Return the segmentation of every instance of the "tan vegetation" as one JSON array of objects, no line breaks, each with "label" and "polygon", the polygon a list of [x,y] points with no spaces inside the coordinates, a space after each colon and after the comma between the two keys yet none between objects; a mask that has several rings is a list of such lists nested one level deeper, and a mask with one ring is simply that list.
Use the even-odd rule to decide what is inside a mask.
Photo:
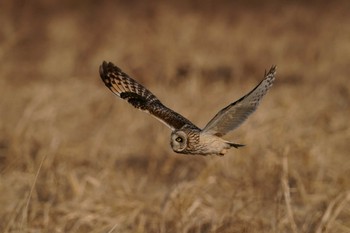
[{"label": "tan vegetation", "polygon": [[[343,233],[350,232],[350,81],[350,3],[332,0],[328,3],[276,1],[261,2],[201,1],[181,1],[176,3],[124,1],[7,1],[1,3],[0,14],[0,217],[0,232],[181,232],[185,233],[208,232],[294,232],[326,232]],[[114,97],[98,77],[98,67],[103,60],[112,61],[151,90],[167,105],[183,114],[201,127],[220,109],[247,92],[262,79],[264,71],[274,64],[278,66],[277,80],[257,111],[241,128],[225,138],[248,146],[238,150],[232,150],[224,157],[206,157],[174,154],[169,145],[170,131],[157,121]]]}]

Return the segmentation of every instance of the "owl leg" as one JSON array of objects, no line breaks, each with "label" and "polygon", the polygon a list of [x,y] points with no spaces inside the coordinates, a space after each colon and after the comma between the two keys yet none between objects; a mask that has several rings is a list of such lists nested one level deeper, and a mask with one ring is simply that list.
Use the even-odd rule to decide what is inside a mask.
[{"label": "owl leg", "polygon": [[227,149],[222,149],[220,152],[219,156],[223,156],[227,153]]}]

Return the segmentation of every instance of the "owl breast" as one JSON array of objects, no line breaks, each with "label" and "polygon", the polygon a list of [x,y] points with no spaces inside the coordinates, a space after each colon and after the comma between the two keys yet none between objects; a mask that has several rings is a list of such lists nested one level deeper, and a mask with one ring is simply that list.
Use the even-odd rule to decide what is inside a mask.
[{"label": "owl breast", "polygon": [[203,133],[201,133],[199,139],[200,137],[199,144],[198,148],[199,147],[201,151],[201,154],[210,155],[224,155],[231,146],[226,141],[221,138],[214,135]]}]

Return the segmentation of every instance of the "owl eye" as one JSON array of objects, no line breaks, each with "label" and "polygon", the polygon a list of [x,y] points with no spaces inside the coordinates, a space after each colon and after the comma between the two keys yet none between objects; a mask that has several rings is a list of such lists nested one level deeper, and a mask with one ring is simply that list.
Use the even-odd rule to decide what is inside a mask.
[{"label": "owl eye", "polygon": [[183,142],[183,139],[181,137],[177,137],[175,140],[178,142],[181,142],[179,143]]}]

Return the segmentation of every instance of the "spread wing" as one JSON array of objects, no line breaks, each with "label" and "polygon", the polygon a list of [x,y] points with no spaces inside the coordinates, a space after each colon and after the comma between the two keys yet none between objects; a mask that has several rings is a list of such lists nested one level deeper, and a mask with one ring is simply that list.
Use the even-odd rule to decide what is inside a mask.
[{"label": "spread wing", "polygon": [[276,69],[274,65],[266,75],[265,71],[265,78],[250,92],[233,103],[232,103],[217,113],[211,121],[204,127],[203,131],[217,136],[222,136],[238,127],[241,124],[247,119],[249,115],[253,113],[257,108],[259,104],[263,97],[271,87],[275,79]]},{"label": "spread wing", "polygon": [[185,125],[190,125],[195,126],[190,121],[181,115],[168,108],[161,103],[156,96],[140,84],[138,83],[126,74],[119,68],[110,62],[108,63],[104,61],[99,69],[100,76],[103,81],[108,88],[116,95],[125,100],[138,109],[142,111],[146,112],[150,114],[162,122],[173,130],[179,129]]}]

